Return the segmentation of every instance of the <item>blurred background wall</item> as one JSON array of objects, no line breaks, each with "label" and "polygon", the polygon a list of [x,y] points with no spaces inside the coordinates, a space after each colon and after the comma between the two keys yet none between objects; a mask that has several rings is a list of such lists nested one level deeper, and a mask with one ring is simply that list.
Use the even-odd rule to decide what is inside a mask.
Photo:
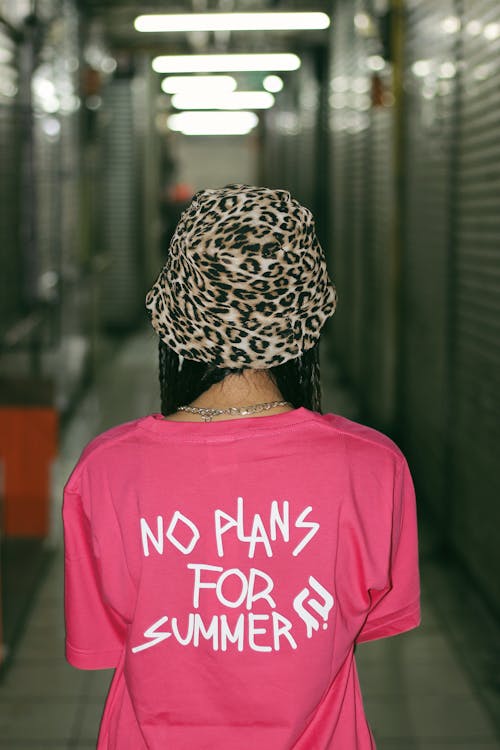
[{"label": "blurred background wall", "polygon": [[500,137],[500,6],[495,2],[430,2],[356,3],[339,0],[333,5],[329,52],[325,58],[319,49],[294,79],[295,95],[285,92],[267,118],[264,145],[266,158],[265,182],[287,185],[317,212],[340,298],[331,332],[333,349],[347,380],[355,386],[365,420],[400,437],[416,473],[419,492],[444,547],[454,550],[498,613],[500,609],[500,584],[490,573],[500,569],[498,538],[500,485],[495,468],[500,428],[498,407],[499,331]]}]

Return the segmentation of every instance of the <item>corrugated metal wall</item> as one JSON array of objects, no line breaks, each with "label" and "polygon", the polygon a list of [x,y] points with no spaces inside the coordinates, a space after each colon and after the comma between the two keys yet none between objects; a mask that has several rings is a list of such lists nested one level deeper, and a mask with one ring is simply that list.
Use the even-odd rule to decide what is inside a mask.
[{"label": "corrugated metal wall", "polygon": [[[2,374],[38,377],[42,374],[55,382],[56,400],[62,407],[69,400],[70,381],[80,378],[85,349],[85,305],[79,254],[80,241],[79,230],[79,109],[79,16],[72,0],[47,0],[29,25],[22,23],[26,7],[10,20],[18,27],[1,27],[0,36],[0,145],[2,166],[0,178],[1,192],[0,208],[2,269],[2,330],[10,332],[2,340]],[[31,356],[35,350],[40,356]]]},{"label": "corrugated metal wall", "polygon": [[331,131],[330,188],[330,241],[328,249],[330,263],[339,297],[333,326],[335,350],[341,363],[348,362],[351,343],[350,331],[351,327],[348,301],[351,296],[351,279],[347,237],[349,224],[348,195],[345,186],[350,167],[347,104],[348,79],[347,74],[347,45],[351,34],[352,16],[346,7],[337,5],[332,16],[331,57],[331,74],[329,84],[329,126]]},{"label": "corrugated metal wall", "polygon": [[500,239],[498,188],[500,181],[500,103],[497,66],[500,41],[500,6],[496,2],[436,3],[420,1],[408,7],[405,71],[406,85],[406,230],[405,234],[404,339],[401,411],[407,444],[423,491],[440,524],[442,538],[454,547],[494,605],[500,610],[500,585],[488,572],[500,568],[500,558],[495,530],[500,520],[498,501],[500,486],[494,463],[500,436],[497,393],[499,356],[499,291],[498,246]]},{"label": "corrugated metal wall", "polygon": [[453,446],[453,483],[447,507],[452,508],[451,531],[453,542],[490,599],[500,612],[500,579],[493,573],[500,570],[500,551],[497,530],[500,526],[500,482],[497,453],[500,440],[499,388],[500,358],[500,280],[499,248],[500,244],[500,4],[494,0],[465,0],[458,59],[459,79],[458,131],[456,163],[457,183],[454,191],[453,224],[454,262],[452,349],[451,383],[453,398],[450,420]]},{"label": "corrugated metal wall", "polygon": [[138,227],[140,200],[137,166],[138,145],[135,133],[133,76],[126,74],[115,78],[108,84],[104,97],[107,124],[104,133],[103,153],[104,157],[103,183],[103,198],[104,202],[103,219],[104,224],[103,241],[108,264],[103,283],[101,302],[103,319],[109,327],[126,328],[137,319],[141,286],[139,286],[139,242]]},{"label": "corrugated metal wall", "polygon": [[331,46],[330,95],[329,99],[332,161],[331,228],[330,250],[333,270],[339,290],[339,302],[335,323],[332,327],[334,346],[348,378],[357,389],[365,417],[383,426],[390,424],[393,418],[395,389],[394,380],[395,345],[394,316],[394,273],[393,220],[394,202],[393,159],[393,115],[390,95],[391,77],[389,69],[373,71],[368,62],[374,57],[381,58],[382,44],[380,33],[372,21],[373,28],[366,27],[368,16],[362,4],[338,2],[334,5]]},{"label": "corrugated metal wall", "polygon": [[451,0],[437,4],[429,0],[409,4],[406,12],[404,74],[404,117],[405,127],[404,182],[405,200],[400,209],[404,212],[402,321],[403,329],[400,418],[404,426],[405,442],[419,479],[420,488],[432,504],[437,517],[446,522],[445,484],[447,453],[447,416],[449,405],[449,355],[448,348],[450,313],[449,285],[452,220],[451,193],[454,176],[453,158],[456,90],[455,61],[456,32],[450,33],[444,29],[453,29],[454,6]]},{"label": "corrugated metal wall", "polygon": [[[66,409],[77,391],[89,362],[90,341],[88,320],[89,316],[90,292],[82,257],[81,216],[80,49],[79,18],[75,3],[70,0],[49,0],[40,10],[35,45],[36,52],[31,79],[33,150],[31,167],[34,177],[34,191],[32,207],[34,212],[36,257],[35,295],[38,305],[45,311],[46,335],[44,341],[44,370],[55,381],[56,405],[62,410]],[[23,198],[28,206],[31,201],[28,195]]]},{"label": "corrugated metal wall", "polygon": [[297,151],[293,189],[293,193],[301,202],[312,210],[315,208],[315,184],[318,177],[318,162],[319,158],[317,133],[319,125],[319,115],[320,96],[318,76],[315,67],[315,59],[313,54],[305,54],[299,73],[297,98],[298,132],[294,146]]},{"label": "corrugated metal wall", "polygon": [[298,50],[302,61],[299,71],[285,78],[285,89],[277,95],[276,107],[260,114],[264,121],[265,134],[260,178],[263,184],[287,189],[306,206],[315,212],[318,195],[319,173],[323,171],[317,166],[324,157],[320,152],[321,140],[319,135],[322,125],[320,78],[322,59],[316,55],[316,49]]},{"label": "corrugated metal wall", "polygon": [[2,333],[6,331],[22,313],[23,306],[22,283],[22,264],[20,220],[21,168],[22,161],[21,138],[22,109],[19,90],[19,49],[8,28],[0,23],[0,51],[2,62],[0,69],[0,162],[2,166],[0,173],[0,262],[2,270],[0,277],[0,324]]},{"label": "corrugated metal wall", "polygon": [[[394,113],[389,105],[381,103],[371,109],[369,176],[371,199],[368,226],[368,249],[365,266],[366,290],[363,383],[363,398],[367,412],[371,414],[374,421],[385,430],[394,423],[395,411],[396,323],[395,318],[397,313],[395,296],[399,270],[395,244],[395,198],[394,163],[395,146],[394,141]],[[389,81],[385,80],[383,84],[388,102],[392,102],[389,92]]]},{"label": "corrugated metal wall", "polygon": [[9,20],[0,24],[0,261],[3,269],[0,275],[0,378],[15,378],[23,375],[37,380],[43,376],[54,385],[54,403],[63,413],[68,409],[92,367],[97,366],[99,330],[104,326],[127,329],[144,317],[143,301],[153,269],[160,267],[160,228],[158,204],[160,188],[159,137],[154,125],[158,78],[152,71],[148,54],[120,55],[120,65],[110,54],[101,24],[83,13],[85,7],[74,0],[46,0],[35,4],[29,21],[30,6],[25,3],[3,3],[0,16]]},{"label": "corrugated metal wall", "polygon": [[[500,612],[500,584],[490,573],[500,568],[496,529],[500,521],[500,484],[494,463],[500,439],[498,400],[500,292],[498,189],[500,185],[500,5],[492,0],[409,0],[392,3],[392,42],[383,46],[387,62],[380,76],[373,76],[370,109],[364,114],[355,96],[362,96],[366,67],[382,25],[381,3],[336,1],[333,7],[330,113],[332,206],[331,245],[340,303],[333,331],[336,354],[365,406],[364,420],[396,435],[411,463],[420,499],[430,509],[444,544],[454,548],[494,607]],[[401,111],[391,103],[390,78],[398,70],[402,72]],[[396,9],[402,9],[402,27],[397,25]],[[394,300],[399,300],[397,328]],[[391,62],[391,55],[403,51]]]}]

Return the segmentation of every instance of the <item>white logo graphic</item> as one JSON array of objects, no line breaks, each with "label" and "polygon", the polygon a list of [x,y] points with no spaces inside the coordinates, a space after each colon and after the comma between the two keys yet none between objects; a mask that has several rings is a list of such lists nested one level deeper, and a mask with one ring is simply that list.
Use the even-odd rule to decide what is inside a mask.
[{"label": "white logo graphic", "polygon": [[307,603],[311,609],[315,611],[323,620],[323,628],[326,629],[327,625],[328,614],[334,605],[334,597],[311,575],[308,580],[310,587],[321,597],[322,602],[314,598],[307,598],[311,592],[306,586],[295,598],[293,604],[295,610],[304,622],[306,626],[307,637],[312,638],[313,630],[317,631],[319,628],[319,622],[317,618],[304,608],[304,604],[307,599]]}]

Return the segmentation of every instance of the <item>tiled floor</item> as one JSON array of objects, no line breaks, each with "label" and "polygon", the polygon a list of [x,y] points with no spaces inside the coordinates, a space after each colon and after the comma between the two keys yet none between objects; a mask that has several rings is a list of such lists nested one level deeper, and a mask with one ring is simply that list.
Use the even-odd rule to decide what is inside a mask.
[{"label": "tiled floor", "polygon": [[[116,423],[158,410],[156,371],[156,340],[147,332],[132,337],[110,358],[97,383],[85,397],[63,433],[60,455],[53,474],[54,520],[51,541],[58,549],[49,572],[40,588],[28,623],[12,665],[0,687],[0,748],[50,750],[60,748],[78,750],[94,747],[102,706],[111,674],[107,672],[86,672],[75,670],[65,663],[63,655],[62,576],[61,532],[59,516],[62,487],[83,446],[92,436]],[[498,626],[492,620],[488,629],[476,619],[481,603],[470,601],[475,616],[467,620],[453,591],[443,567],[434,560],[424,538],[422,551],[423,597],[423,625],[418,630],[394,638],[366,644],[358,648],[358,662],[366,707],[380,750],[500,750],[494,719],[499,713],[497,669],[491,662],[491,649],[483,650],[475,661],[474,654],[483,646],[482,635],[489,643],[498,644]],[[355,405],[337,384],[333,367],[323,366],[324,408],[356,419]],[[473,666],[484,662],[484,676]]]}]

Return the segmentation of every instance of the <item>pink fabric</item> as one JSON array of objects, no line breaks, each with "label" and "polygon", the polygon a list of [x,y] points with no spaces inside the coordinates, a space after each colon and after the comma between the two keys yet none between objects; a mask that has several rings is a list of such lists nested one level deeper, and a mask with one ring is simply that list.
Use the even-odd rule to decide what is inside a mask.
[{"label": "pink fabric", "polygon": [[291,750],[366,750],[376,747],[364,714],[353,654],[355,643],[396,634],[417,626],[420,620],[415,497],[408,466],[398,447],[381,433],[337,415],[322,415],[300,408],[283,414],[207,423],[175,423],[153,414],[106,431],[88,444],[66,484],[63,511],[65,530],[67,660],[76,667],[87,669],[116,668],[100,727],[99,750]]}]

